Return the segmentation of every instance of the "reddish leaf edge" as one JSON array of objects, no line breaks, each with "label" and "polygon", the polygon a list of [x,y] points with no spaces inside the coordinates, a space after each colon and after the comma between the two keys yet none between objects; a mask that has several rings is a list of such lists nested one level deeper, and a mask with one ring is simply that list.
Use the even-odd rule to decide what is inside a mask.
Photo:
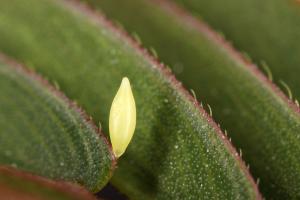
[{"label": "reddish leaf edge", "polygon": [[284,101],[295,113],[300,114],[300,107],[297,106],[294,101],[287,96],[284,92],[263,73],[256,64],[255,64],[248,59],[240,52],[229,42],[222,36],[213,30],[207,23],[200,19],[195,17],[187,12],[184,8],[169,0],[153,0],[152,3],[159,4],[162,8],[188,24],[196,30],[197,30],[203,34],[209,39],[217,45],[222,47],[233,60],[244,65],[247,70],[252,74],[265,86]]},{"label": "reddish leaf edge", "polygon": [[[207,119],[207,123],[212,126],[219,137],[229,151],[235,158],[239,166],[247,177],[253,188],[255,193],[256,199],[260,200],[262,197],[258,189],[258,186],[254,180],[249,170],[240,156],[236,149],[232,144],[228,138],[222,131],[219,126],[206,111],[192,94],[189,93],[187,89],[183,86],[181,82],[177,80],[175,76],[169,68],[157,58],[152,55],[140,42],[136,40],[123,29],[117,26],[111,21],[101,12],[84,3],[79,0],[60,0],[64,5],[72,10],[80,13],[85,15],[88,19],[96,25],[101,25],[105,27],[113,32],[136,51],[136,53],[144,57],[148,62],[152,64],[151,66],[159,71],[172,86],[177,90],[181,92],[184,97],[192,103],[199,112],[201,114]],[[212,30],[208,29],[212,36],[216,37],[217,36]],[[263,78],[264,76],[259,70],[258,72]],[[239,52],[235,54],[240,55]]]},{"label": "reddish leaf edge", "polygon": [[[24,180],[24,184],[29,181],[30,182],[36,183],[37,185],[56,190],[56,191],[61,192],[77,199],[95,200],[96,198],[89,192],[84,188],[76,184],[71,183],[69,182],[59,181],[55,181],[39,176],[23,171],[17,169],[12,167],[6,166],[0,166],[0,174],[11,177],[21,178],[19,179]],[[0,195],[2,195],[1,192]]]},{"label": "reddish leaf edge", "polygon": [[112,177],[114,169],[115,169],[117,164],[117,160],[113,152],[111,143],[109,141],[100,128],[95,125],[92,118],[77,104],[77,102],[70,100],[62,91],[58,90],[58,88],[50,84],[49,81],[32,69],[28,68],[24,65],[18,62],[6,55],[1,52],[0,53],[0,60],[4,63],[18,71],[22,74],[36,81],[51,92],[54,95],[63,101],[67,105],[69,109],[75,110],[80,116],[85,123],[89,124],[100,137],[108,147],[111,160],[111,165],[109,177]]}]

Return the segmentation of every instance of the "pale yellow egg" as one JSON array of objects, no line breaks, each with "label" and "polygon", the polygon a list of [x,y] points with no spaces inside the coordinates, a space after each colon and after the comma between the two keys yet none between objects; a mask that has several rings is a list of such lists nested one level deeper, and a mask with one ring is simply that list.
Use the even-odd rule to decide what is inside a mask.
[{"label": "pale yellow egg", "polygon": [[134,98],[129,80],[126,76],[122,80],[120,87],[112,103],[109,119],[109,125],[110,137],[114,153],[116,157],[120,157],[125,151],[132,138],[136,125],[136,107]]}]

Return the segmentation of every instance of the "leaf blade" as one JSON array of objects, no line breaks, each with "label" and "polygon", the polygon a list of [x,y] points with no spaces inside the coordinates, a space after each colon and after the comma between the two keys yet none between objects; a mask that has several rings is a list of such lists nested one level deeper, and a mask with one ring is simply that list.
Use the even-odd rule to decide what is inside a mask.
[{"label": "leaf blade", "polygon": [[189,88],[193,88],[200,100],[204,100],[204,104],[208,103],[213,107],[214,118],[226,128],[235,145],[243,150],[243,157],[251,165],[251,170],[255,176],[260,178],[260,185],[264,192],[278,198],[291,198],[290,195],[299,196],[299,176],[295,174],[295,169],[299,169],[299,161],[300,151],[298,141],[300,125],[299,117],[300,109],[290,100],[270,81],[258,70],[256,66],[238,52],[218,34],[204,23],[170,1],[160,0],[155,1],[131,0],[118,2],[111,0],[91,1],[87,0],[91,5],[104,11],[110,17],[119,21],[127,30],[136,32],[148,48],[155,48],[158,55],[170,66],[177,75]]},{"label": "leaf blade", "polygon": [[[280,81],[276,79],[284,79],[291,88],[298,100],[300,96],[299,85],[300,83],[297,74],[299,67],[299,58],[298,60],[299,45],[294,41],[298,41],[300,37],[299,31],[300,21],[300,14],[299,2],[295,1],[247,1],[243,2],[231,0],[227,2],[226,9],[221,9],[218,5],[218,1],[203,1],[199,2],[193,1],[186,1],[176,0],[181,4],[196,14],[202,17],[213,26],[224,33],[228,39],[232,41],[236,47],[248,53],[257,63],[266,62],[275,76],[276,84],[280,84]],[[254,25],[256,28],[249,28]],[[240,17],[235,18],[235,14]]]},{"label": "leaf blade", "polygon": [[0,141],[1,146],[0,160],[1,164],[11,165],[40,175],[54,179],[72,181],[83,185],[92,191],[96,191],[105,185],[111,175],[111,170],[114,164],[114,158],[109,145],[104,137],[100,135],[94,125],[88,121],[83,111],[74,104],[59,92],[52,87],[43,79],[32,71],[28,71],[20,65],[9,59],[3,55],[0,55],[0,84],[2,95],[1,101],[0,124],[1,128]]},{"label": "leaf blade", "polygon": [[[256,187],[245,166],[237,155],[233,155],[234,149],[226,139],[222,139],[222,135],[216,124],[207,115],[202,108],[195,106],[196,102],[183,88],[173,75],[130,39],[116,29],[100,15],[82,7],[75,1],[69,1],[63,6],[55,1],[42,1],[30,0],[30,10],[27,3],[21,3],[15,0],[13,4],[9,4],[0,7],[6,25],[0,26],[3,37],[1,49],[26,63],[33,63],[32,67],[37,69],[49,78],[57,81],[68,96],[76,98],[93,117],[97,121],[101,118],[104,130],[108,130],[108,111],[115,92],[122,77],[126,75],[132,80],[138,114],[136,133],[124,156],[119,162],[119,166],[113,180],[131,197],[147,199],[158,198],[182,197],[190,196],[196,198],[234,198],[238,196],[247,199],[252,199],[260,197]],[[28,35],[35,39],[30,41],[30,45],[20,45],[28,42]],[[103,109],[94,106],[100,101]],[[186,159],[175,153],[184,153]],[[67,78],[60,74],[68,74]],[[47,24],[42,23],[46,18]],[[64,44],[64,48],[57,48]],[[38,29],[34,24],[39,24]],[[27,28],[23,29],[25,23]],[[62,27],[65,31],[60,31]]]},{"label": "leaf blade", "polygon": [[56,182],[37,176],[20,171],[10,167],[0,166],[0,192],[1,198],[8,199],[29,199],[33,200],[44,199],[49,199],[72,200],[70,199],[77,200],[84,199],[91,200],[95,199],[91,194],[84,189],[76,185],[64,182]]}]

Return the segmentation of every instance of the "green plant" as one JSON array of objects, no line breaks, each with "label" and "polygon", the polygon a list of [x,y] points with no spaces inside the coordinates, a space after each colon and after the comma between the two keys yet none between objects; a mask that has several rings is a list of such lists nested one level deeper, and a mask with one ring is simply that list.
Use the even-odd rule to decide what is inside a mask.
[{"label": "green plant", "polygon": [[[0,50],[9,57],[1,56],[0,63],[0,88],[4,98],[0,98],[0,164],[11,165],[32,173],[56,180],[63,180],[79,184],[92,192],[99,191],[112,176],[111,183],[130,198],[137,199],[261,199],[256,185],[241,158],[243,152],[243,157],[251,166],[251,172],[262,179],[260,185],[264,196],[272,198],[299,198],[299,163],[300,146],[298,141],[300,126],[299,108],[290,100],[249,61],[245,59],[222,38],[202,22],[193,17],[173,3],[163,0],[156,1],[140,0],[108,0],[86,1],[96,9],[100,9],[110,17],[121,22],[127,30],[137,32],[141,37],[145,45],[151,49],[153,56],[140,46],[138,36],[134,42],[123,30],[116,28],[98,12],[75,0],[13,0],[0,2]],[[120,81],[125,76],[129,77],[136,103],[137,114],[136,131],[124,155],[116,160],[104,136],[100,137],[99,132],[92,123],[101,121],[103,132],[108,133],[109,111]],[[242,150],[238,154],[216,123],[211,119],[212,113],[215,119],[228,129],[235,145]],[[181,86],[169,69],[155,59],[158,55],[170,66],[178,78],[187,86],[194,89],[191,95]],[[57,88],[64,92],[68,98],[75,100],[93,118],[89,121],[83,116]],[[30,73],[22,67],[17,67],[12,58],[47,78],[56,88],[50,86],[32,71]],[[213,109],[208,105],[210,115],[206,113],[202,105],[197,103],[196,94],[199,100],[211,105]],[[14,144],[19,144],[21,148],[14,148]]]},{"label": "green plant", "polygon": [[34,176],[34,175],[22,172],[13,168],[5,167],[0,167],[0,184],[1,186],[0,191],[2,199],[46,199],[69,200],[73,199],[80,200],[91,200],[96,199],[84,189],[72,184],[68,183],[51,181],[46,179],[42,177]]},{"label": "green plant", "polygon": [[[226,5],[219,7],[219,0],[205,0],[201,1],[191,0],[175,0],[196,15],[203,18],[215,28],[223,33],[238,48],[249,53],[254,60],[262,65],[267,63],[275,76],[279,79],[283,79],[291,88],[296,98],[300,99],[299,78],[299,68],[300,62],[299,55],[300,47],[299,43],[300,35],[300,5],[298,0],[275,1],[271,0],[259,1],[261,0],[249,0],[245,1],[233,0],[226,1]],[[276,79],[276,83],[281,83]]]}]

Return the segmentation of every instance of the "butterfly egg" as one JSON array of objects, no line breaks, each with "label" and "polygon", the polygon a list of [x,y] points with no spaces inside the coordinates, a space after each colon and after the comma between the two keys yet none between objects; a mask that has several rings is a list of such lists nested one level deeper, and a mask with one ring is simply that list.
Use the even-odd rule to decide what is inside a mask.
[{"label": "butterfly egg", "polygon": [[130,83],[128,77],[123,77],[120,87],[115,97],[114,97],[110,111],[109,122],[109,127],[110,137],[112,145],[113,151],[116,157],[120,157],[125,151],[132,138],[135,129],[136,123],[136,109],[135,102]]}]

